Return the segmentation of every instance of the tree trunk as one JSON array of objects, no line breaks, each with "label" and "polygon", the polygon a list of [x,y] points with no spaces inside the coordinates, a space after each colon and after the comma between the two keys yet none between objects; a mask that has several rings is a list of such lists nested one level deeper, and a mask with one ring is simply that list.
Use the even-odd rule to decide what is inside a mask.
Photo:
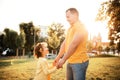
[{"label": "tree trunk", "polygon": [[23,48],[23,55],[22,55],[24,59],[25,53],[25,48]]},{"label": "tree trunk", "polygon": [[16,58],[18,58],[18,47],[16,50]]}]

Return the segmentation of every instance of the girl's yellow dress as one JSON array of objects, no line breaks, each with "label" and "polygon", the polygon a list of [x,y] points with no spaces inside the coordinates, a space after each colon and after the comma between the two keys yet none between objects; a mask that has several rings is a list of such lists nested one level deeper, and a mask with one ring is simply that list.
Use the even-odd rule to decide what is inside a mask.
[{"label": "girl's yellow dress", "polygon": [[46,59],[47,58],[39,58],[37,64],[36,73],[34,79],[35,80],[50,80],[50,74],[55,71],[56,71],[56,67],[50,67]]}]

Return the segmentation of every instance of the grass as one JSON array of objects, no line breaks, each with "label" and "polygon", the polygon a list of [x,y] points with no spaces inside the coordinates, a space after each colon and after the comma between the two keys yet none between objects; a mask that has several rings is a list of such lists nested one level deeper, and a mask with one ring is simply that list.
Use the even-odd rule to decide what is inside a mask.
[{"label": "grass", "polygon": [[[32,80],[34,78],[35,74],[36,64],[36,60],[32,58],[28,59],[30,58],[22,59],[24,58],[20,59],[12,59],[14,58],[2,59],[0,57],[0,80]],[[93,58],[90,58],[89,66],[88,67],[86,76],[86,80],[120,80],[120,57],[97,57]],[[58,70],[52,74],[51,75],[51,80],[65,80],[65,71],[66,73],[65,64],[63,68]],[[54,61],[52,60],[48,60],[49,63],[51,63]]]}]

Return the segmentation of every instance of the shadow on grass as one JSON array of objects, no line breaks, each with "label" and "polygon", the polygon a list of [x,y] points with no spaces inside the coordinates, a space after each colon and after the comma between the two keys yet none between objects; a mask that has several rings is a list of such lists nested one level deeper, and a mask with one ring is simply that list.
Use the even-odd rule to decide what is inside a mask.
[{"label": "shadow on grass", "polygon": [[0,62],[0,67],[10,66],[11,64],[11,62]]}]

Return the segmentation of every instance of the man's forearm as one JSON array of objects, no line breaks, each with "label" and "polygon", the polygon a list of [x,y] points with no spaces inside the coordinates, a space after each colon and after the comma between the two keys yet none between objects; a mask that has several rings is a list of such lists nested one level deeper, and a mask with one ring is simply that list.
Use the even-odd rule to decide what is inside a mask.
[{"label": "man's forearm", "polygon": [[66,61],[70,56],[72,56],[75,51],[77,47],[77,43],[76,45],[73,43],[71,43],[67,51],[64,55],[62,59]]},{"label": "man's forearm", "polygon": [[58,54],[58,57],[62,57],[65,52],[65,41],[63,41],[62,46],[61,44],[60,50]]},{"label": "man's forearm", "polygon": [[76,48],[76,46],[72,46],[74,47],[69,47],[68,51],[64,54],[63,58],[59,60],[59,63],[57,65],[57,69],[62,68],[63,65],[66,61],[74,52]]},{"label": "man's forearm", "polygon": [[69,57],[73,55],[73,54],[76,50],[78,46],[82,41],[84,37],[83,34],[78,34],[80,33],[76,32],[74,37],[69,46],[67,51],[64,56],[63,59],[64,60],[66,61]]}]

